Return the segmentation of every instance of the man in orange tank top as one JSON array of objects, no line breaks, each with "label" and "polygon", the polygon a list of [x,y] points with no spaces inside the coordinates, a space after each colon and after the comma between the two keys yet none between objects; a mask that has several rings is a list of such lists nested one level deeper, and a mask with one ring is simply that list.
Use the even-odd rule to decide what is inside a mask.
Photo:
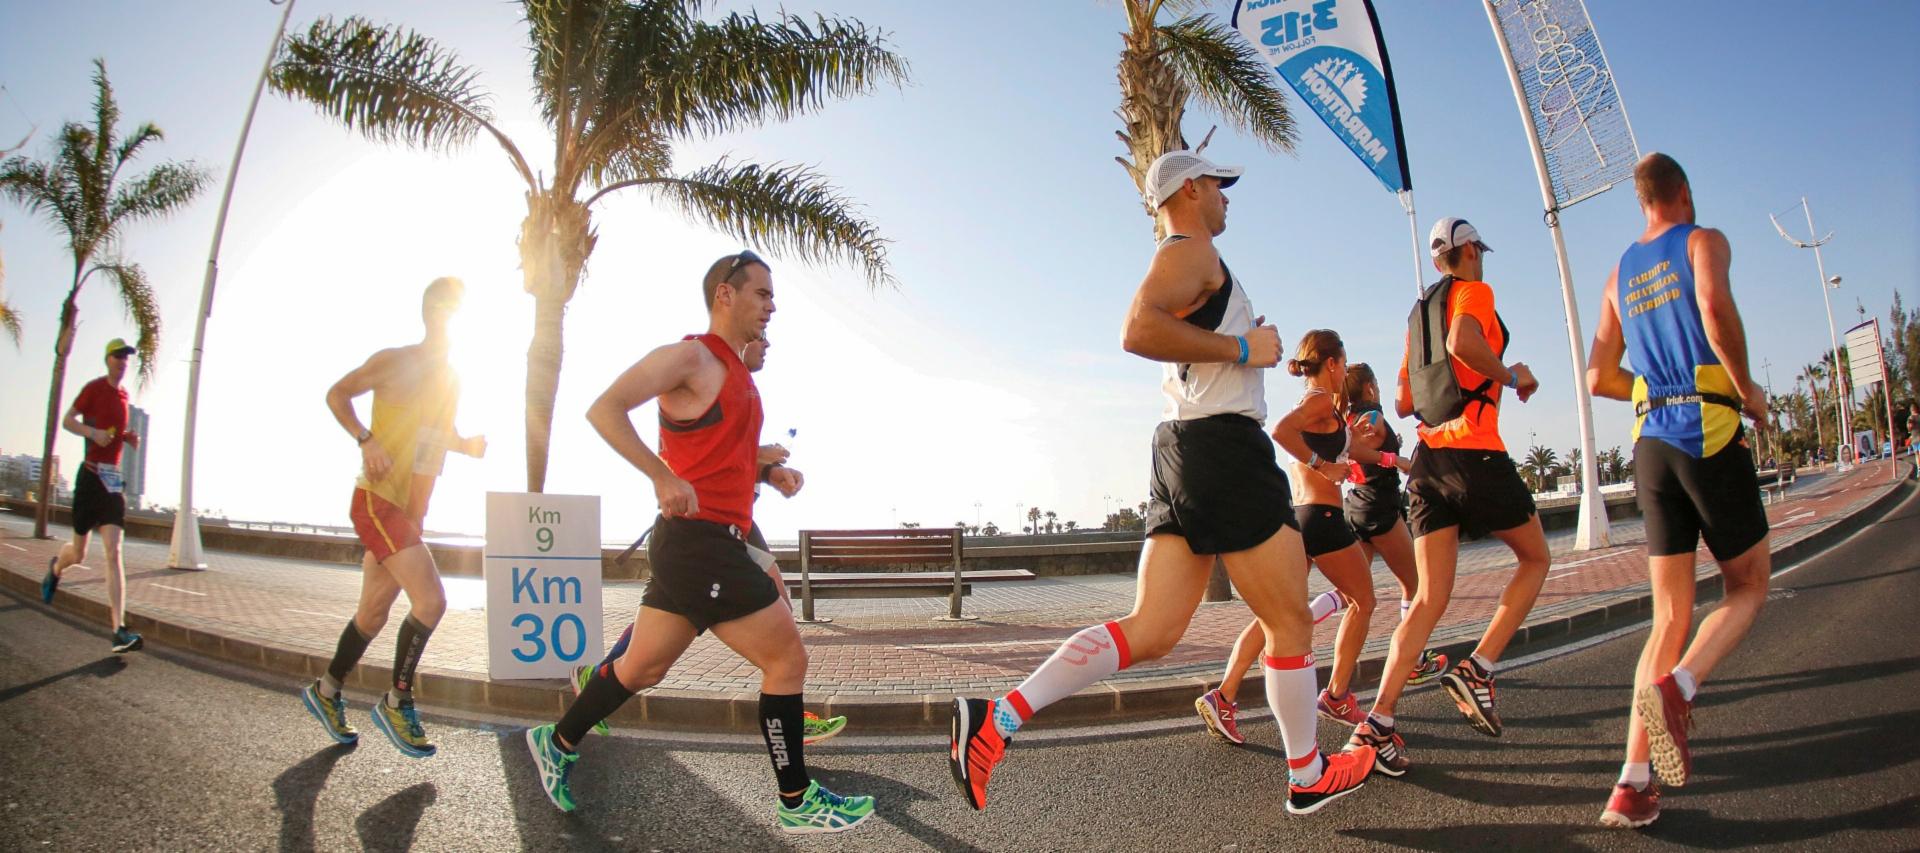
[{"label": "man in orange tank top", "polygon": [[[587,418],[610,446],[651,481],[660,511],[647,546],[651,574],[626,652],[610,665],[595,668],[559,722],[530,729],[526,737],[548,800],[565,812],[576,807],[568,779],[584,736],[637,692],[657,684],[701,632],[707,631],[763,672],[758,718],[777,781],[776,820],[787,833],[832,833],[850,829],[873,815],[872,797],[839,797],[810,778],[805,764],[803,690],[808,656],[778,583],[754,558],[748,544],[755,484],[760,471],[761,402],[742,354],[748,343],[762,336],[775,308],[770,266],[750,251],[716,260],[703,279],[703,293],[710,317],[709,331],[653,350],[619,376],[590,407]],[[659,407],[659,452],[649,447],[631,422],[630,411],[657,399]],[[800,472],[776,465],[767,472],[768,483],[789,496],[801,487]]]},{"label": "man in orange tank top", "polygon": [[[450,343],[447,327],[460,305],[465,286],[458,278],[444,277],[431,282],[423,296],[424,338],[420,343],[380,350],[337,382],[326,393],[327,404],[339,424],[360,446],[363,468],[348,511],[358,536],[365,547],[361,595],[355,614],[343,630],[327,672],[302,692],[302,703],[338,743],[355,743],[358,734],[346,721],[342,684],[388,619],[391,606],[403,590],[411,606],[398,634],[391,689],[370,710],[374,724],[405,756],[425,758],[438,751],[422,729],[413,699],[414,677],[426,643],[445,610],[446,598],[436,564],[420,536],[429,498],[448,449],[479,459],[487,449],[484,436],[460,437],[453,428],[460,384],[447,359]],[[372,392],[372,427],[364,426],[353,406],[354,398]]]}]

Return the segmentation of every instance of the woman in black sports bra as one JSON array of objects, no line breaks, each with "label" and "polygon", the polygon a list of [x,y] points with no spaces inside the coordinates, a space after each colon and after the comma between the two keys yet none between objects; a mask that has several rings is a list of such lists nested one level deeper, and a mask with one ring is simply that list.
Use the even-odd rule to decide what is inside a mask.
[{"label": "woman in black sports bra", "polygon": [[[1382,450],[1383,461],[1392,453],[1392,464],[1355,463],[1358,475],[1344,499],[1345,517],[1356,534],[1369,565],[1376,553],[1382,558],[1401,586],[1400,616],[1403,620],[1419,587],[1412,541],[1403,517],[1401,475],[1411,470],[1410,457],[1398,457],[1402,445],[1399,436],[1384,422],[1379,389],[1373,370],[1365,363],[1348,364],[1343,385],[1347,419],[1354,432],[1356,443]],[[1420,685],[1447,670],[1448,658],[1429,649],[1422,653],[1407,683]]]},{"label": "woman in black sports bra", "polygon": [[[1350,477],[1352,460],[1378,463],[1383,460],[1377,449],[1352,442],[1342,413],[1346,364],[1344,346],[1336,331],[1312,330],[1301,341],[1295,357],[1286,363],[1288,373],[1304,378],[1308,393],[1273,427],[1273,439],[1296,458],[1288,470],[1296,518],[1308,558],[1332,582],[1346,610],[1336,637],[1333,670],[1317,702],[1321,717],[1350,724],[1362,722],[1367,711],[1353,699],[1351,684],[1375,606],[1369,556],[1363,551],[1342,507],[1341,484]],[[1265,634],[1255,620],[1238,639],[1219,688],[1220,700],[1231,703],[1245,674],[1262,650]],[[1311,608],[1317,621],[1334,610],[1317,600]]]}]

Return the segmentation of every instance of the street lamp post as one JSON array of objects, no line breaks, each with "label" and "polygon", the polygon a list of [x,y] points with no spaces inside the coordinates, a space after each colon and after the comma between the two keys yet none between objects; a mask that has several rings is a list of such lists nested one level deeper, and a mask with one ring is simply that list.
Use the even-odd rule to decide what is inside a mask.
[{"label": "street lamp post", "polygon": [[1847,443],[1846,429],[1846,401],[1840,391],[1841,386],[1839,374],[1843,363],[1838,341],[1828,290],[1838,287],[1841,279],[1837,275],[1830,278],[1825,274],[1823,259],[1819,248],[1832,240],[1833,232],[1816,239],[1812,236],[1818,233],[1813,223],[1807,198],[1803,197],[1802,204],[1809,228],[1809,240],[1803,241],[1792,237],[1773,215],[1769,215],[1776,229],[1785,240],[1798,248],[1809,248],[1813,249],[1829,326],[1830,342],[1834,357],[1834,363],[1831,370],[1836,412],[1836,444],[1835,463],[1837,467],[1844,464],[1842,457]]},{"label": "street lamp post", "polygon": [[180,500],[175,510],[175,519],[167,566],[174,569],[205,570],[192,492],[198,397],[207,321],[210,317],[218,272],[218,258],[239,167],[254,116],[293,7],[295,0],[270,0],[277,5],[284,3],[284,9],[247,110],[227,177],[225,189],[217,215],[200,302],[190,363],[188,393],[185,411]]}]

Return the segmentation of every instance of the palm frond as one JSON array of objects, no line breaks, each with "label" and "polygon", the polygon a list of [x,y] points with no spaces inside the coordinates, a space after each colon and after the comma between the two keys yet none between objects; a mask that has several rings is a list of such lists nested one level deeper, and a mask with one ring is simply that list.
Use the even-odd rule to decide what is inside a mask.
[{"label": "palm frond", "polygon": [[99,173],[100,182],[104,184],[112,168],[112,143],[120,114],[107,73],[104,60],[97,57],[94,61],[95,71],[93,79],[96,87],[96,96],[94,104],[95,129],[93,151],[89,164]]},{"label": "palm frond", "polygon": [[488,94],[476,82],[478,71],[459,62],[457,55],[425,36],[403,28],[377,25],[356,16],[336,23],[331,17],[314,22],[306,33],[288,36],[268,82],[278,94],[311,102],[323,114],[377,142],[400,143],[429,150],[450,150],[468,143],[482,130],[499,140],[530,187],[536,182],[529,166],[507,137],[493,125]]},{"label": "palm frond", "polygon": [[905,58],[891,49],[886,33],[856,20],[817,16],[811,23],[798,15],[781,15],[777,20],[763,21],[757,13],[733,14],[715,23],[694,22],[684,52],[662,78],[652,81],[652,109],[661,128],[674,136],[711,135],[789,118],[821,108],[827,101],[867,93],[880,84],[904,85],[911,67]]},{"label": "palm frond", "polygon": [[817,265],[841,260],[860,268],[871,287],[896,284],[887,260],[888,242],[826,178],[802,166],[767,166],[721,161],[686,175],[639,179],[610,186],[588,199],[588,205],[602,195],[629,185],[651,189],[658,197],[680,208],[684,213],[751,245],[763,247],[774,254],[797,257]]},{"label": "palm frond", "polygon": [[140,360],[139,371],[140,380],[143,385],[152,379],[161,331],[161,322],[158,302],[142,268],[137,264],[115,261],[97,265],[92,272],[99,272],[115,282],[127,317],[134,322],[140,333],[136,346]]},{"label": "palm frond", "polygon": [[1283,92],[1276,85],[1273,70],[1250,44],[1212,15],[1194,15],[1157,27],[1167,60],[1197,97],[1229,124],[1252,137],[1271,151],[1291,153],[1297,141],[1297,128]]},{"label": "palm frond", "polygon": [[188,204],[211,180],[210,173],[192,163],[164,163],[135,179],[118,187],[108,206],[107,217],[109,234],[116,233],[121,225],[138,220],[162,217]]},{"label": "palm frond", "polygon": [[12,340],[18,350],[22,337],[22,319],[18,311],[5,301],[0,300],[0,329],[4,329],[7,334]]},{"label": "palm frond", "polygon": [[69,205],[51,165],[17,155],[0,164],[0,195],[18,204],[29,213],[46,218],[50,223],[71,231],[74,224],[72,209],[78,205]]},{"label": "palm frond", "polygon": [[150,123],[143,123],[131,134],[122,140],[115,153],[113,161],[113,174],[117,175],[118,171],[134,158],[142,148],[150,142],[164,140],[164,134],[158,127]]}]

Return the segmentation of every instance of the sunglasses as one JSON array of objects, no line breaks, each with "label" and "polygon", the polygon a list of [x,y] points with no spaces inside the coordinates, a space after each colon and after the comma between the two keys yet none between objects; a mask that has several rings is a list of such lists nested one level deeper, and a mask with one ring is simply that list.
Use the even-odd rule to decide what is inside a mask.
[{"label": "sunglasses", "polygon": [[730,282],[734,274],[741,270],[746,264],[755,263],[770,267],[766,262],[749,249],[743,249],[730,264],[721,280]]}]

